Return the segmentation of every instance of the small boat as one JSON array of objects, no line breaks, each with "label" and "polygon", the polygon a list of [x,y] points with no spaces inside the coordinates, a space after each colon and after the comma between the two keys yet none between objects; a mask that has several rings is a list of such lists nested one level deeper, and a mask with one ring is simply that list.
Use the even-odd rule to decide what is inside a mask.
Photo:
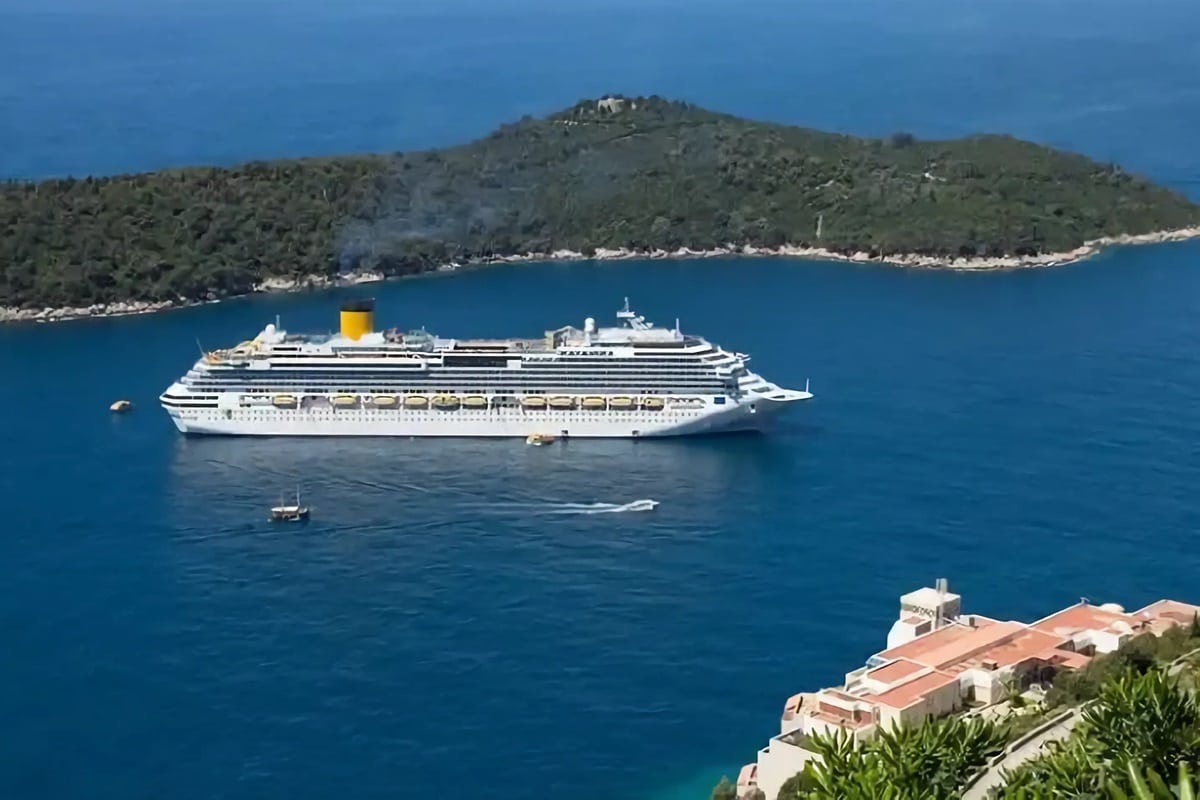
[{"label": "small boat", "polygon": [[459,397],[452,395],[439,395],[434,397],[432,403],[435,408],[446,410],[450,410],[458,408],[460,404]]},{"label": "small boat", "polygon": [[464,398],[463,403],[465,407],[474,409],[485,408],[488,406],[488,400],[483,396],[473,395]]},{"label": "small boat", "polygon": [[524,408],[529,409],[543,409],[546,405],[546,399],[539,396],[527,396],[522,399],[521,403]]},{"label": "small boat", "polygon": [[353,395],[343,395],[335,395],[332,399],[334,406],[341,407],[351,407],[358,404],[358,398]]},{"label": "small boat", "polygon": [[560,396],[550,398],[549,403],[550,407],[557,409],[570,409],[574,407],[575,403],[574,399],[570,397]]},{"label": "small boat", "polygon": [[533,446],[541,446],[556,441],[556,437],[547,434],[533,433],[526,438],[526,444]]},{"label": "small boat", "polygon": [[394,396],[386,395],[382,395],[373,397],[373,405],[377,408],[391,408],[397,406],[397,400]]},{"label": "small boat", "polygon": [[404,402],[404,406],[407,408],[418,409],[423,409],[427,407],[429,403],[428,398],[417,395],[407,396]]},{"label": "small boat", "polygon": [[276,395],[272,398],[272,402],[276,407],[285,408],[295,408],[297,404],[296,398],[291,395]]},{"label": "small boat", "polygon": [[124,399],[113,402],[109,407],[111,412],[116,413],[124,413],[132,409],[132,405],[131,401]]},{"label": "small boat", "polygon": [[609,401],[609,406],[614,409],[627,409],[632,408],[633,404],[632,398],[624,396],[611,397]]},{"label": "small boat", "polygon": [[603,409],[605,406],[605,400],[601,397],[588,397],[583,399],[582,403],[582,407],[586,409]]},{"label": "small boat", "polygon": [[659,502],[651,499],[641,499],[630,502],[622,508],[626,511],[653,511],[659,504]]},{"label": "small boat", "polygon": [[310,515],[310,507],[300,505],[300,493],[297,489],[296,497],[296,501],[294,505],[285,505],[282,495],[280,499],[280,505],[271,508],[269,520],[273,522],[296,522],[308,520]]},{"label": "small boat", "polygon": [[642,405],[644,409],[651,410],[660,410],[664,407],[664,402],[662,398],[652,397],[643,398]]}]

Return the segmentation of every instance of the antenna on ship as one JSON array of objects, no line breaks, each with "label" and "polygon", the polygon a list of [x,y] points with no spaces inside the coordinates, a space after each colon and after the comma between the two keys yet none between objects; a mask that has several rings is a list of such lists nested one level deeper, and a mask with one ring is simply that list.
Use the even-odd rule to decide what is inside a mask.
[{"label": "antenna on ship", "polygon": [[630,310],[629,298],[625,296],[623,309],[617,312],[617,318],[628,322],[630,327],[636,329],[641,329],[639,326],[641,319]]}]

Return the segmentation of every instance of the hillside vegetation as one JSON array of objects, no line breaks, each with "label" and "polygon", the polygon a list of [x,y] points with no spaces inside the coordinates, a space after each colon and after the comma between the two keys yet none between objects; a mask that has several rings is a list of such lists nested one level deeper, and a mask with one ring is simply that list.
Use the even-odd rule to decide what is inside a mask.
[{"label": "hillside vegetation", "polygon": [[[1189,625],[1168,630],[1160,636],[1145,633],[1124,643],[1116,652],[1098,655],[1081,671],[1060,671],[1040,703],[1029,705],[1027,699],[1011,707],[1009,716],[950,716],[915,727],[886,729],[861,746],[845,735],[811,737],[806,745],[822,757],[783,784],[776,800],[957,800],[1004,745],[1018,742],[1071,707],[1077,710],[1080,720],[1067,737],[1038,750],[1035,757],[1008,770],[999,764],[1001,784],[986,791],[991,800],[1192,800],[1197,796],[1191,778],[1200,772],[1200,617]],[[725,778],[712,790],[712,800],[737,800],[736,788]],[[761,791],[751,790],[741,800],[763,799]]]},{"label": "hillside vegetation", "polygon": [[926,142],[901,133],[881,141],[745,120],[657,98],[587,101],[544,119],[526,118],[469,144],[431,151],[248,163],[237,167],[176,169],[133,175],[0,185],[0,306],[74,306],[125,300],[198,299],[246,292],[265,277],[296,277],[365,268],[395,275],[427,270],[450,261],[571,249],[589,253],[595,248],[666,249],[793,243],[850,252],[945,255],[1010,255],[1069,250],[1095,237],[1184,227],[1200,223],[1200,209],[1185,198],[1112,166],[1001,135]]}]

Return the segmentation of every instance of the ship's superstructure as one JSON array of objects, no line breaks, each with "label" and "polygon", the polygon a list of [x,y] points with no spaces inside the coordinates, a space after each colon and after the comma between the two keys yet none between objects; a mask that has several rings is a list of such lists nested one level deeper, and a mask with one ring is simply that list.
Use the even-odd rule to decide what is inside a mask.
[{"label": "ship's superstructure", "polygon": [[188,372],[159,398],[180,431],[195,434],[278,435],[456,436],[647,437],[755,429],[788,404],[812,397],[808,391],[782,389],[746,369],[747,355],[725,351],[699,337],[653,326],[624,305],[617,327],[598,327],[590,317],[581,329],[568,326],[547,332],[541,339],[444,339],[423,331],[374,330],[372,301],[355,301],[342,306],[339,334],[295,335],[269,324],[253,339],[231,348],[204,353]]}]

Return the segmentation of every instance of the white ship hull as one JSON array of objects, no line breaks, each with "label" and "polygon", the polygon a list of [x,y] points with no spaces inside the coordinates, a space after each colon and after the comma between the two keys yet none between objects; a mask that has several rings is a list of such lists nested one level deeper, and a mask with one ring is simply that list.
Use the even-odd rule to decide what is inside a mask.
[{"label": "white ship hull", "polygon": [[460,410],[361,409],[191,408],[165,407],[176,426],[182,433],[205,435],[425,437],[526,437],[533,433],[572,438],[642,438],[760,430],[790,402],[758,400],[740,403],[734,402],[697,409],[646,411],[572,411],[500,409],[478,411]]},{"label": "white ship hull", "polygon": [[190,369],[159,398],[178,430],[188,435],[470,437],[634,438],[676,436],[760,429],[785,406],[811,398],[810,392],[783,389],[746,368],[747,355],[726,351],[699,337],[655,327],[626,307],[616,314],[622,326],[604,329],[588,318],[582,330],[565,325],[536,339],[444,339],[423,331],[374,331],[372,301],[353,300],[342,305],[339,334],[293,335],[270,323],[255,337],[231,348],[203,353]]}]

